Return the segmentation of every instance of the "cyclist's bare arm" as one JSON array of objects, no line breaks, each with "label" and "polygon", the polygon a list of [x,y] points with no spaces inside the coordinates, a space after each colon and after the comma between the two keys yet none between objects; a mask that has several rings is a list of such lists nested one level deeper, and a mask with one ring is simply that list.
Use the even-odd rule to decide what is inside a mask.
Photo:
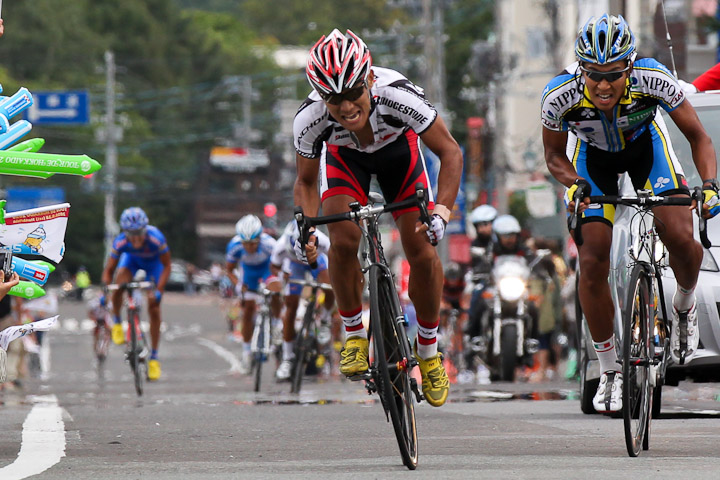
[{"label": "cyclist's bare arm", "polygon": [[[294,204],[302,207],[305,215],[312,217],[317,216],[319,210],[320,202],[317,184],[320,162],[319,158],[306,158],[296,153],[297,176],[294,188]],[[306,246],[306,250],[308,261],[311,264],[317,260],[317,255],[316,237],[312,236],[309,240]]]},{"label": "cyclist's bare arm", "polygon": [[113,276],[119,262],[118,258],[109,257],[107,261],[104,269],[102,273],[101,280],[102,284],[107,285],[112,284]]},{"label": "cyclist's bare arm", "polygon": [[320,204],[317,184],[320,160],[319,158],[306,158],[296,153],[297,176],[294,187],[294,201],[295,205],[301,206],[306,216],[314,217],[317,216]]},{"label": "cyclist's bare arm", "polygon": [[171,272],[171,255],[169,251],[162,254],[159,258],[163,266],[163,270],[161,274],[156,287],[160,292],[164,292],[169,276]]},{"label": "cyclist's bare arm", "polygon": [[459,146],[448,130],[442,118],[438,116],[433,124],[424,132],[419,136],[424,144],[439,158],[441,163],[438,178],[438,191],[436,200],[436,204],[443,205],[452,210],[459,188],[461,179],[463,164],[462,153]]},{"label": "cyclist's bare arm", "polygon": [[692,151],[693,160],[700,176],[701,180],[717,178],[717,169],[715,151],[711,138],[707,134],[694,109],[687,99],[669,114],[672,119],[690,143]]},{"label": "cyclist's bare arm", "polygon": [[[571,187],[577,178],[578,180],[578,174],[572,163],[568,158],[566,152],[568,133],[555,131],[543,127],[542,135],[544,150],[544,155],[547,167],[553,177],[566,187]],[[571,201],[568,205],[568,212],[574,212],[575,202]],[[586,200],[585,204],[580,206],[579,212],[584,211],[590,200]]]},{"label": "cyclist's bare arm", "polygon": [[577,173],[571,162],[568,158],[566,152],[568,133],[555,131],[544,128],[542,130],[542,137],[544,149],[544,155],[547,167],[553,177],[566,187],[570,187],[578,177]]},{"label": "cyclist's bare arm", "polygon": [[282,274],[281,265],[276,265],[271,263],[270,266],[270,270],[272,275],[275,276],[280,276],[281,272]]},{"label": "cyclist's bare arm", "polygon": [[234,286],[237,286],[239,280],[235,274],[235,271],[237,264],[236,262],[227,262],[226,265],[226,273],[228,277],[231,281]]}]

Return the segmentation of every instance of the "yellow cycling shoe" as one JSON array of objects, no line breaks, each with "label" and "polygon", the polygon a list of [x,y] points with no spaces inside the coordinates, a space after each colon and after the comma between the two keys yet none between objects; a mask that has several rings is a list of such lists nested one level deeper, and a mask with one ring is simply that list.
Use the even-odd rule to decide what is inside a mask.
[{"label": "yellow cycling shoe", "polygon": [[159,379],[161,375],[161,365],[159,361],[155,359],[151,359],[148,363],[148,380],[155,381]]},{"label": "yellow cycling shoe", "polygon": [[351,376],[366,372],[369,368],[368,360],[369,352],[369,343],[367,338],[355,337],[351,337],[346,340],[345,347],[341,350],[340,372],[347,376]]},{"label": "yellow cycling shoe", "polygon": [[415,355],[418,361],[422,377],[422,391],[425,398],[430,405],[437,407],[441,406],[446,402],[449,391],[449,380],[442,362],[443,357],[440,352],[435,355],[426,359],[422,359],[418,356],[416,350]]},{"label": "yellow cycling shoe", "polygon": [[124,332],[121,323],[112,324],[111,335],[113,342],[117,345],[121,345],[125,343]]}]

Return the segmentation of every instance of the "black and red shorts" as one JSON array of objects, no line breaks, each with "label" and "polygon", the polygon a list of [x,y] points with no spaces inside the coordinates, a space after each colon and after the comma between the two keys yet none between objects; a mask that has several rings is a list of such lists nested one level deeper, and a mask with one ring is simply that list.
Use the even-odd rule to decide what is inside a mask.
[{"label": "black and red shorts", "polygon": [[[428,176],[424,158],[420,149],[418,135],[412,130],[407,130],[397,140],[375,152],[369,153],[334,145],[327,145],[321,160],[321,196],[322,200],[338,195],[348,195],[363,205],[367,205],[372,175],[375,175],[386,202],[391,203],[403,200],[415,194],[415,185],[420,181],[429,192],[429,209],[434,208],[434,199]],[[396,220],[401,214],[419,210],[415,207],[393,212],[393,216]]]}]

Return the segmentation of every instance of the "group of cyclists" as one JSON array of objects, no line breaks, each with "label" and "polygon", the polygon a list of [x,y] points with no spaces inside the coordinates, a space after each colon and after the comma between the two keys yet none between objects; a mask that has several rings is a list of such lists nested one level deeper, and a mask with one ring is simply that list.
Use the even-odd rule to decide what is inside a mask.
[{"label": "group of cyclists", "polygon": [[[408,294],[417,315],[417,335],[413,343],[422,376],[422,393],[430,405],[441,406],[447,401],[450,385],[437,341],[444,280],[443,266],[433,244],[443,238],[460,183],[463,161],[460,148],[423,90],[397,71],[373,65],[370,52],[363,40],[348,29],[344,34],[337,29],[319,39],[310,51],[305,72],[312,89],[298,110],[293,125],[297,170],[293,200],[309,216],[344,213],[352,201],[367,204],[371,181],[375,176],[387,203],[412,197],[419,182],[429,191],[430,226],[419,221],[417,207],[393,213],[402,247],[410,267]],[[590,205],[589,195],[618,193],[618,174],[628,172],[635,188],[652,190],[655,195],[686,196],[690,194],[683,171],[671,147],[659,107],[667,111],[692,146],[693,159],[703,181],[704,217],[714,216],[720,208],[714,147],[676,78],[655,59],[638,57],[633,33],[623,17],[606,14],[586,21],[574,42],[577,61],[551,80],[541,94],[542,137],[549,174],[566,187],[567,211],[574,210],[576,194],[583,199],[579,209],[586,239],[578,251],[579,294],[603,373],[593,406],[599,411],[618,411],[622,404],[622,380],[615,348],[612,295],[607,281],[614,209]],[[226,251],[226,272],[241,300],[242,365],[245,372],[250,371],[250,344],[260,285],[274,293],[270,307],[275,322],[283,324],[282,359],[276,372],[278,380],[289,379],[293,358],[294,324],[299,302],[300,286],[283,284],[282,278],[303,278],[307,272],[333,287],[326,295],[324,316],[331,317],[335,308],[346,333],[338,370],[349,377],[368,370],[368,335],[362,321],[363,277],[357,255],[361,232],[350,221],[328,224],[328,236],[313,228],[307,245],[300,241],[297,223],[291,220],[278,240],[265,233],[259,217],[249,214],[241,217]],[[697,312],[694,293],[703,248],[693,238],[691,211],[683,207],[662,207],[655,212],[661,237],[670,252],[670,264],[678,281],[673,301],[671,351],[673,358],[691,359],[698,349]],[[139,208],[130,208],[121,215],[122,233],[116,238],[101,281],[127,282],[140,267],[156,282],[157,290],[150,295],[152,349],[150,378],[160,378],[158,355],[160,302],[169,271],[170,253],[164,238]],[[531,255],[519,238],[521,226],[515,217],[499,214],[491,205],[480,205],[469,216],[474,227],[470,270],[474,283],[488,277],[494,257],[500,254]],[[474,291],[468,309],[467,332],[479,331],[483,310],[488,308],[480,291]],[[441,160],[437,181],[431,185],[420,141]],[[123,340],[119,319],[120,292],[114,292],[112,300],[114,316],[113,341]]]}]

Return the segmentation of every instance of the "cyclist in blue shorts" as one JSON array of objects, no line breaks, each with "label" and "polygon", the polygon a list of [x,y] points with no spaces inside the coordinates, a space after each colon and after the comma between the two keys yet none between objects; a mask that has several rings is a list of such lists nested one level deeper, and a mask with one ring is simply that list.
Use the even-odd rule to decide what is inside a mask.
[{"label": "cyclist in blue shorts", "polygon": [[[164,236],[158,228],[148,224],[148,217],[140,207],[130,207],[123,211],[120,218],[121,233],[114,239],[111,251],[100,279],[105,286],[114,281],[119,284],[131,282],[137,270],[145,270],[148,280],[154,282],[156,289],[148,294],[148,311],[150,319],[151,355],[148,364],[148,379],[152,381],[159,380],[161,373],[161,366],[157,356],[160,338],[161,314],[160,304],[171,269],[171,258],[170,251]],[[123,292],[117,289],[112,295],[113,324],[111,334],[114,344],[123,344],[125,340],[120,317]]]},{"label": "cyclist in blue shorts", "polygon": [[[254,215],[246,215],[239,220],[236,225],[236,234],[227,245],[226,254],[226,272],[241,298],[242,313],[241,328],[243,343],[241,361],[241,369],[244,374],[250,373],[251,367],[251,342],[254,325],[253,321],[257,307],[257,303],[263,301],[263,297],[257,291],[261,281],[265,283],[267,289],[276,292],[280,292],[282,286],[278,278],[272,275],[270,267],[270,259],[276,240],[264,232],[260,219]],[[279,319],[282,305],[278,296],[273,296],[272,302],[270,306],[274,324]],[[238,263],[242,268],[242,283],[235,272]]]},{"label": "cyclist in blue shorts", "polygon": [[[324,233],[317,231],[317,246],[319,253],[317,260],[317,268],[313,269],[308,265],[298,260],[294,251],[294,247],[299,235],[296,221],[292,220],[287,225],[282,236],[278,240],[273,251],[271,259],[271,265],[274,272],[283,272],[288,279],[299,280],[304,280],[307,272],[311,273],[314,279],[324,283],[330,283],[327,254],[330,244],[329,239]],[[280,381],[290,380],[295,354],[293,348],[295,336],[295,322],[302,286],[295,284],[288,284],[285,290],[284,300],[285,310],[283,318],[283,350],[282,361],[276,372],[276,378]],[[325,292],[325,299],[320,312],[326,320],[330,321],[334,303],[334,295],[331,289]]]},{"label": "cyclist in blue shorts", "polygon": [[[627,172],[635,189],[647,189],[660,196],[689,196],[689,190],[682,168],[671,147],[666,126],[658,108],[663,108],[691,144],[694,164],[703,181],[703,217],[713,216],[720,210],[715,149],[677,80],[666,67],[653,58],[636,58],[635,38],[624,18],[606,14],[598,18],[592,18],[580,29],[575,44],[577,61],[549,82],[543,92],[541,120],[546,163],[551,174],[568,189],[566,198],[570,212],[574,207],[573,197],[578,188],[584,200],[580,207],[585,241],[579,249],[580,275],[578,293],[598,357],[602,374],[593,405],[600,412],[617,411],[622,408],[622,377],[617,359],[613,327],[614,307],[608,279],[610,261],[609,257],[615,209],[610,206],[595,208],[589,204],[589,195],[618,195],[618,174]],[[669,262],[678,282],[673,302],[670,355],[677,364],[683,355],[687,362],[696,354],[699,342],[695,288],[703,255],[703,248],[693,237],[691,209],[678,206],[654,208],[657,229],[669,253]],[[679,323],[686,323],[687,329],[678,328]]]}]

